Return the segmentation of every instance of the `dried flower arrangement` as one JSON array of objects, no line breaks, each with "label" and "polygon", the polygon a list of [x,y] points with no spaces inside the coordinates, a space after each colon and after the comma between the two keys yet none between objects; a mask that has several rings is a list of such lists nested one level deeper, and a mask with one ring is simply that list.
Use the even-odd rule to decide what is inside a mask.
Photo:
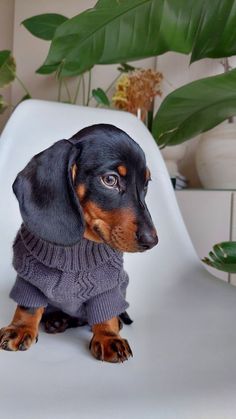
[{"label": "dried flower arrangement", "polygon": [[122,74],[116,84],[115,92],[112,98],[113,103],[116,108],[123,110],[128,111],[139,116],[144,121],[148,112],[152,110],[154,97],[158,95],[161,96],[162,92],[160,87],[163,77],[162,73],[156,71],[152,69],[136,69],[132,71],[125,74]]}]

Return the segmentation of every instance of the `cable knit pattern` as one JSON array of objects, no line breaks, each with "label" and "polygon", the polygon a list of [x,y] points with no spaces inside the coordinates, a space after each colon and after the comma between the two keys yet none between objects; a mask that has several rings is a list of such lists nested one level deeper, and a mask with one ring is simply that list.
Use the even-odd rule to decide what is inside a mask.
[{"label": "cable knit pattern", "polygon": [[80,317],[91,325],[102,322],[120,314],[127,309],[128,304],[125,300],[126,289],[128,284],[128,276],[123,267],[123,254],[104,244],[98,244],[83,238],[78,244],[68,247],[54,245],[36,237],[22,225],[13,244],[13,265],[17,273],[16,281],[11,291],[10,296],[17,304],[29,307],[54,306],[71,315]]}]

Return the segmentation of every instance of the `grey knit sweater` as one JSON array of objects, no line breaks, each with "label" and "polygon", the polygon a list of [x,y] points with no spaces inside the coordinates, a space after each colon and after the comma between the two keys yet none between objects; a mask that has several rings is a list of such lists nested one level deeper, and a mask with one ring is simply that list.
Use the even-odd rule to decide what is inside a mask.
[{"label": "grey knit sweater", "polygon": [[13,260],[13,265],[17,273],[16,281],[11,291],[10,296],[17,304],[28,307],[54,306],[69,314],[87,322],[91,325],[102,322],[120,314],[127,309],[128,304],[125,300],[126,289],[128,284],[128,276],[123,267],[123,257],[122,253],[113,249],[107,245],[95,243],[83,238],[78,244],[68,247],[54,245],[35,236],[22,225],[16,236],[13,246],[14,255]]}]

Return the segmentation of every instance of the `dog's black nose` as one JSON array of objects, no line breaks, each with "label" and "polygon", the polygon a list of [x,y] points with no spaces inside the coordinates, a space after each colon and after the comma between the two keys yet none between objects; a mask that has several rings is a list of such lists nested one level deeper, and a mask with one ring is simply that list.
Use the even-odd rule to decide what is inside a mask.
[{"label": "dog's black nose", "polygon": [[146,250],[150,249],[155,246],[158,242],[158,238],[156,234],[156,233],[143,232],[141,233],[137,233],[137,238],[139,246],[144,250]]}]

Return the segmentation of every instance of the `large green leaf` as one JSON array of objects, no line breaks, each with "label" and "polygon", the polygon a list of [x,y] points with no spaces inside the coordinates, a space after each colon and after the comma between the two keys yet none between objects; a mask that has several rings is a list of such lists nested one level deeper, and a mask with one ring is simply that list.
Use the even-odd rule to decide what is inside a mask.
[{"label": "large green leaf", "polygon": [[217,57],[228,56],[236,54],[236,0],[216,0],[210,1],[200,0],[100,0],[95,7],[84,12],[68,20],[58,27],[53,38],[47,59],[38,72],[52,72],[55,66],[63,62],[62,76],[70,76],[79,74],[89,69],[95,64],[119,63],[125,61],[129,61],[162,54],[167,51],[175,51],[187,54],[192,52],[192,61],[205,57]]},{"label": "large green leaf", "polygon": [[209,252],[209,257],[204,257],[203,262],[210,266],[220,270],[223,271],[231,273],[236,273],[236,242],[231,241],[233,242],[224,242],[217,244],[213,246],[213,251]]},{"label": "large green leaf", "polygon": [[100,104],[105,105],[105,106],[109,106],[110,104],[110,102],[104,90],[100,88],[97,88],[92,90],[92,95],[99,105]]},{"label": "large green leaf", "polygon": [[152,131],[154,137],[160,146],[179,144],[199,134],[212,128],[227,118],[236,114],[236,69],[218,76],[210,77],[198,80],[184,86],[176,90],[167,96],[162,103],[154,119]]},{"label": "large green leaf", "polygon": [[27,19],[22,22],[22,23],[29,32],[35,36],[41,39],[48,40],[52,40],[55,32],[58,26],[65,22],[68,18],[62,15],[53,13],[49,13],[47,14],[43,14],[34,16]]},{"label": "large green leaf", "polygon": [[11,54],[11,51],[7,50],[2,50],[4,51],[0,51],[0,88],[2,88],[6,86],[12,82],[15,78],[15,76],[16,66],[15,61]]}]

